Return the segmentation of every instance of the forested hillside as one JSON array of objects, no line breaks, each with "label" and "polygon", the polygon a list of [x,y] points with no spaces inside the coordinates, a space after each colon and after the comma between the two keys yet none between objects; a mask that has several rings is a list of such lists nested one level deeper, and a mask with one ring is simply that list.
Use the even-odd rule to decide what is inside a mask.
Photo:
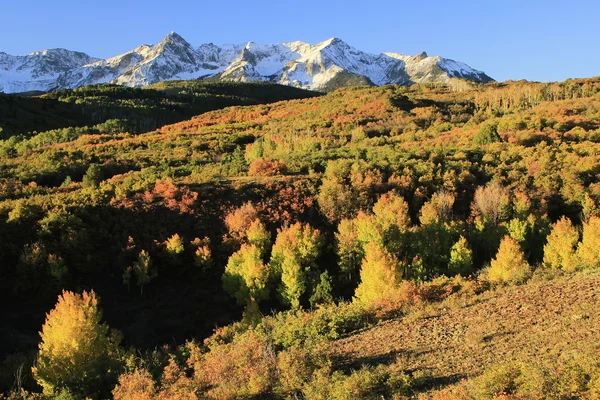
[{"label": "forested hillside", "polygon": [[[80,127],[82,132],[91,133],[113,133],[119,130],[135,133],[147,132],[167,124],[182,121],[200,113],[236,105],[254,105],[292,99],[316,97],[318,93],[275,84],[250,83],[242,84],[230,82],[176,81],[167,81],[148,86],[142,89],[113,85],[94,85],[71,90],[61,90],[30,97],[0,94],[0,137],[6,139],[15,134],[30,134],[70,127]],[[109,120],[108,127],[102,126]]]},{"label": "forested hillside", "polygon": [[[566,398],[599,396],[598,361],[583,344],[594,329],[596,297],[562,292],[594,287],[600,262],[600,78],[549,84],[520,82],[481,85],[457,92],[440,85],[353,87],[310,98],[299,92],[273,93],[268,85],[183,84],[165,83],[151,89],[92,87],[48,94],[44,98],[69,104],[97,127],[16,135],[0,142],[0,271],[2,391],[27,398],[33,393],[70,398],[305,398],[309,399],[398,398],[421,395],[442,398],[490,398],[502,394],[525,398]],[[503,320],[499,307],[530,308],[551,318],[543,284],[556,301],[580,302],[585,309],[563,311],[581,324],[569,357],[548,356],[538,367],[539,380],[524,374],[519,363],[504,365],[480,348],[506,334],[507,362],[518,361],[526,354],[510,329],[490,322],[490,332],[477,330],[483,314]],[[404,339],[378,336],[388,326],[387,334],[413,328],[429,332],[441,348],[466,335],[471,347],[457,363],[475,363],[459,372],[442,369],[424,354],[432,350],[415,340],[398,349]],[[550,334],[545,326],[539,340],[554,352]],[[571,372],[580,386],[563,389]],[[189,117],[213,106],[220,109],[230,101],[237,105]],[[291,100],[261,105],[246,105],[280,98]],[[426,322],[445,315],[442,326]],[[71,338],[87,345],[70,348]]]}]

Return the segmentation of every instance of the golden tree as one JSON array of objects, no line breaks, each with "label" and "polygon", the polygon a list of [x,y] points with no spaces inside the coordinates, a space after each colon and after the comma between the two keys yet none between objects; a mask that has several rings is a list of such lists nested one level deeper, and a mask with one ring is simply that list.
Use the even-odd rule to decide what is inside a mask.
[{"label": "golden tree", "polygon": [[117,344],[108,337],[109,328],[106,324],[101,322],[102,313],[98,305],[99,300],[93,291],[89,292],[84,291],[81,295],[68,291],[64,291],[59,297],[55,308],[46,315],[46,320],[40,333],[41,339],[37,360],[32,372],[37,382],[42,387],[45,394],[50,396],[63,389],[82,395],[99,391],[109,374],[112,356],[116,353]]},{"label": "golden tree", "polygon": [[575,253],[580,234],[567,217],[563,217],[553,225],[552,230],[548,236],[546,245],[544,247],[544,257],[543,261],[545,265],[554,268],[561,268],[570,271],[574,270],[577,265],[575,258]]},{"label": "golden tree", "polygon": [[183,240],[180,235],[176,233],[166,240],[165,245],[166,250],[168,254],[174,257],[180,254],[184,251],[184,244]]},{"label": "golden tree", "polygon": [[254,245],[258,247],[261,251],[264,256],[267,252],[271,243],[271,235],[262,222],[258,218],[251,222],[247,229],[245,234],[248,244]]},{"label": "golden tree", "polygon": [[384,238],[384,232],[381,226],[377,221],[373,214],[368,214],[362,211],[359,211],[357,216],[353,221],[354,227],[356,231],[358,241],[361,247],[361,252],[364,256],[364,248],[370,241],[376,242],[383,246],[385,241]]},{"label": "golden tree", "polygon": [[591,216],[588,222],[584,222],[583,229],[582,240],[578,247],[577,254],[578,261],[583,268],[596,268],[600,266],[600,217]]},{"label": "golden tree", "polygon": [[348,219],[342,219],[338,225],[338,229],[335,235],[337,253],[339,260],[339,266],[344,278],[351,282],[355,273],[357,270],[363,255],[362,246],[358,239],[358,233],[354,220]]},{"label": "golden tree", "polygon": [[378,299],[384,298],[390,296],[396,289],[400,282],[401,278],[398,266],[398,261],[384,248],[374,242],[370,242],[365,249],[365,257],[363,260],[360,273],[361,281],[355,293],[355,297],[362,303],[366,304]]},{"label": "golden tree", "polygon": [[523,251],[517,241],[507,235],[502,240],[495,259],[492,261],[487,273],[488,280],[493,283],[522,283],[531,275],[531,269],[525,258]]},{"label": "golden tree", "polygon": [[375,216],[375,220],[380,227],[383,233],[393,228],[403,231],[409,227],[410,223],[410,219],[408,205],[404,199],[401,196],[394,192],[390,192],[382,195],[373,207],[373,213]]}]

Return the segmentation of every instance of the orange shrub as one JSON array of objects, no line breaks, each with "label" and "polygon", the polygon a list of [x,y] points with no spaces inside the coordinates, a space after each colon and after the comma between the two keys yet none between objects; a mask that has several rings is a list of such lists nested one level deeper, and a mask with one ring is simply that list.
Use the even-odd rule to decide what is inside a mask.
[{"label": "orange shrub", "polygon": [[287,168],[285,164],[282,160],[273,160],[269,158],[263,159],[257,159],[252,162],[249,167],[248,176],[269,176],[282,175],[287,172]]},{"label": "orange shrub", "polygon": [[233,343],[218,345],[212,348],[210,352],[204,355],[194,367],[196,384],[208,388],[207,395],[212,398],[224,399],[245,398],[255,398],[272,390],[276,382],[277,360],[276,354],[271,344],[262,336],[252,331],[248,332],[239,336]]}]

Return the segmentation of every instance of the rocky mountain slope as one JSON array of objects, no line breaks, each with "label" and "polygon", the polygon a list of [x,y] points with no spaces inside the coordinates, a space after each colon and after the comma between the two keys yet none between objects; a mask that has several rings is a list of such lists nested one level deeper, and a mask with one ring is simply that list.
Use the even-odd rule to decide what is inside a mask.
[{"label": "rocky mountain slope", "polygon": [[479,82],[487,82],[492,80],[489,76],[462,63],[440,57],[431,57],[424,53],[414,56],[407,56],[396,53],[369,54],[352,47],[338,38],[333,38],[314,45],[299,41],[265,45],[249,42],[245,44],[216,46],[212,43],[194,47],[179,35],[172,32],[156,45],[143,45],[123,54],[102,60],[84,54],[63,49],[55,49],[32,53],[26,56],[12,56],[0,52],[0,90],[9,93],[38,90],[45,91],[56,89],[72,88],[99,83],[114,83],[134,87],[145,86],[159,81],[209,78],[213,80],[248,81],[268,81],[315,90],[328,90],[357,83],[377,85],[392,84],[406,85],[425,82],[445,83],[455,79]]}]

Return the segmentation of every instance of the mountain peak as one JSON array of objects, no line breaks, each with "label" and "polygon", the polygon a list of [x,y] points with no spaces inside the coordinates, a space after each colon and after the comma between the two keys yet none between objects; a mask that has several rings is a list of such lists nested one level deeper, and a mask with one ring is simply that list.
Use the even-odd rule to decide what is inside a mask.
[{"label": "mountain peak", "polygon": [[169,34],[167,34],[161,43],[177,43],[189,45],[189,43],[181,36],[172,30]]},{"label": "mountain peak", "polygon": [[414,56],[415,60],[418,62],[422,61],[423,59],[428,58],[428,54],[424,51],[422,51],[422,52]]},{"label": "mountain peak", "polygon": [[316,47],[321,48],[325,48],[331,46],[347,45],[346,44],[343,40],[342,40],[336,37],[333,37],[317,44]]},{"label": "mountain peak", "polygon": [[487,75],[462,63],[438,57],[429,57],[425,52],[412,56],[404,56],[398,53],[370,54],[353,47],[337,37],[332,37],[315,45],[299,41],[274,44],[258,44],[251,42],[219,46],[207,43],[194,48],[180,35],[172,30],[158,45],[142,46],[112,58],[99,60],[84,54],[61,49],[51,49],[22,56],[0,55],[0,90],[7,92],[17,92],[58,88],[71,88],[100,83],[112,83],[130,86],[142,86],[161,81],[168,80],[209,78],[219,80],[266,81],[316,90],[331,90],[338,87],[365,83],[377,85],[394,84],[407,85],[424,82],[448,82],[452,79],[462,79],[471,81],[484,82],[491,80]]}]

